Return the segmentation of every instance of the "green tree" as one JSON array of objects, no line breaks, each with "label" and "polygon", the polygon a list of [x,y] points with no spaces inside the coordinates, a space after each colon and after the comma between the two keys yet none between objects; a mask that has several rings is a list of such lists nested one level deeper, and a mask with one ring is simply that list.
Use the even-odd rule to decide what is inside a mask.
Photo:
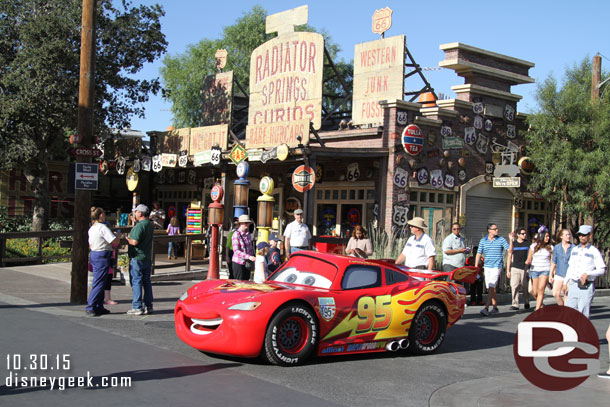
[{"label": "green tree", "polygon": [[[250,58],[252,51],[265,42],[275,37],[276,33],[266,35],[265,24],[267,11],[260,6],[255,6],[249,12],[245,12],[233,25],[224,28],[221,38],[217,39],[203,39],[196,44],[190,45],[184,53],[174,56],[166,55],[163,60],[163,65],[161,69],[164,97],[172,102],[173,123],[174,127],[198,127],[201,114],[201,90],[204,78],[217,72],[215,65],[215,52],[219,49],[225,48],[228,53],[226,71],[233,70],[236,81],[248,92],[250,65]],[[341,61],[334,63],[351,90],[353,68],[352,64]],[[325,84],[324,95],[336,95],[341,93],[338,80],[331,80]],[[321,33],[325,38],[326,47],[334,61],[340,50],[339,46],[334,44],[326,33]],[[306,25],[295,28],[304,31],[315,31],[312,27]],[[326,97],[325,101],[331,104],[331,98]]]},{"label": "green tree", "polygon": [[[47,229],[50,199],[47,184],[48,174],[47,161],[53,159],[67,159],[68,137],[77,128],[82,0],[0,0],[0,169],[22,168],[33,189],[34,199],[33,230]],[[153,61],[164,53],[167,45],[159,20],[165,13],[159,5],[132,7],[129,1],[98,0],[96,16],[96,60],[94,126],[96,136],[103,137],[111,134],[109,128],[127,128],[133,115],[143,116],[145,103],[151,92],[156,93],[160,88],[159,79],[137,80],[132,76],[143,68],[144,63]]]},{"label": "green tree", "polygon": [[538,86],[536,95],[540,108],[538,112],[529,116],[530,130],[526,133],[527,153],[536,165],[536,170],[531,179],[530,190],[536,190],[545,198],[558,204],[566,219],[566,227],[574,227],[586,217],[593,217],[596,224],[596,238],[599,244],[605,246],[610,229],[610,92],[603,93],[600,101],[591,101],[591,64],[587,58],[579,64],[567,69],[563,84],[559,85],[556,79],[551,76]]}]

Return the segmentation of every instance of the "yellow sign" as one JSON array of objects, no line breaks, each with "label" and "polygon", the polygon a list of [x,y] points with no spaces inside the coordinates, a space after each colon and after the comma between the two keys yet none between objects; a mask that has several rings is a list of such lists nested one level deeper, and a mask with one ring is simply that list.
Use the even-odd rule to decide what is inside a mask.
[{"label": "yellow sign", "polygon": [[[248,125],[246,131],[246,145],[248,149],[257,148],[261,148],[283,144],[287,144],[290,147],[296,147],[300,144],[305,145],[309,143],[309,120],[300,120],[295,122],[266,124],[256,125]],[[296,138],[300,136],[300,141]]]},{"label": "yellow sign", "polygon": [[354,64],[352,118],[354,125],[370,124],[379,125],[383,124],[383,110],[377,103],[381,100],[395,101],[404,99],[404,81],[405,36],[401,35],[359,44],[355,45]]},{"label": "yellow sign", "polygon": [[229,157],[235,165],[236,165],[243,161],[248,157],[248,153],[247,152],[241,145],[237,144],[235,144],[229,155]]},{"label": "yellow sign", "polygon": [[322,113],[322,89],[324,54],[324,40],[321,34],[306,32],[293,32],[294,25],[307,23],[307,8],[301,7],[267,17],[267,33],[278,31],[278,36],[261,45],[252,52],[250,66],[250,95],[248,125],[257,125],[277,123],[288,123],[303,120],[311,121],[316,129],[320,129]]},{"label": "yellow sign", "polygon": [[282,144],[277,147],[277,156],[278,160],[283,161],[284,161],[287,159],[289,152],[289,148],[286,144]]},{"label": "yellow sign", "polygon": [[126,177],[126,184],[129,191],[134,191],[137,187],[139,180],[139,178],[138,173],[135,172],[133,167],[130,167],[127,172]]}]

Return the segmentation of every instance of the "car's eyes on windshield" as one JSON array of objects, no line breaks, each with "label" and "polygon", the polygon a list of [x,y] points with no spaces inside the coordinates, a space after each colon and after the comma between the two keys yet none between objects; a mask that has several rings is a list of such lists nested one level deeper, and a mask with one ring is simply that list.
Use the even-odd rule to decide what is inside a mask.
[{"label": "car's eyes on windshield", "polygon": [[321,288],[330,288],[332,282],[326,278],[318,274],[304,271],[300,271],[293,267],[281,271],[271,279],[276,282],[281,282],[304,285]]}]

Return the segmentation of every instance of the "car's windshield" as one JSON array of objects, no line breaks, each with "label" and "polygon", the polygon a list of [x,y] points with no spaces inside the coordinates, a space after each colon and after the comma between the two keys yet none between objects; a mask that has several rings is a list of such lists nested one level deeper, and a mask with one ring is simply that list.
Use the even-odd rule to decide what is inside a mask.
[{"label": "car's windshield", "polygon": [[280,270],[269,277],[268,281],[280,282],[304,285],[320,288],[330,288],[337,273],[337,267],[329,262],[317,259],[308,255],[293,255]]}]

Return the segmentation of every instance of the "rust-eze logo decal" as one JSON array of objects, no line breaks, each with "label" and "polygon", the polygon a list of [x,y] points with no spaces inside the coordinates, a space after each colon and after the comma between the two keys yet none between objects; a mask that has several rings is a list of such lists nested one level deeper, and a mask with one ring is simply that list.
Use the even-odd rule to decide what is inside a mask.
[{"label": "rust-eze logo decal", "polygon": [[333,297],[320,297],[319,299],[320,313],[322,317],[325,321],[329,322],[335,317],[336,311],[336,306],[335,301]]}]

